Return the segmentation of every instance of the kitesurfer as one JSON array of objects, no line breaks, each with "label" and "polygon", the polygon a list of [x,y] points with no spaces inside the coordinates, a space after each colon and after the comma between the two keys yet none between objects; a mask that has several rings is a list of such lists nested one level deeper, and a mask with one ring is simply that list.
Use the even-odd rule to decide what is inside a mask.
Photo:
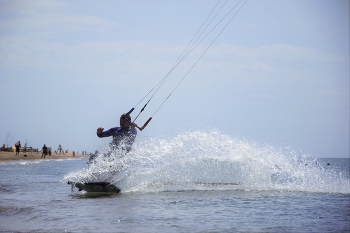
[{"label": "kitesurfer", "polygon": [[128,115],[122,114],[120,118],[120,127],[115,127],[110,129],[106,131],[105,132],[103,127],[101,127],[97,128],[97,136],[101,138],[104,137],[108,137],[113,136],[113,139],[110,145],[113,149],[117,149],[126,150],[126,152],[129,152],[133,143],[134,142],[137,135],[137,131],[136,129],[137,125],[135,123],[131,123],[131,119],[130,115]]},{"label": "kitesurfer", "polygon": [[[131,118],[130,115],[126,115],[125,113],[121,115],[120,120],[120,127],[115,127],[105,131],[103,127],[98,127],[96,133],[99,138],[108,137],[112,136],[113,138],[110,144],[109,152],[104,156],[110,156],[111,152],[116,152],[119,154],[123,155],[129,152],[135,140],[137,135],[137,131],[136,128],[138,128],[137,124],[131,122]],[[89,164],[90,163],[94,160],[97,155],[96,153],[95,155],[91,156],[89,160]]]}]

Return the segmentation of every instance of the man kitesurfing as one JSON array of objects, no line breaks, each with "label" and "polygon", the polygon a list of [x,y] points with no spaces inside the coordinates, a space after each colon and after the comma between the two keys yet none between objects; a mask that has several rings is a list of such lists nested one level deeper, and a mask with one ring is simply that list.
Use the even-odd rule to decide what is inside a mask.
[{"label": "man kitesurfing", "polygon": [[[103,127],[98,127],[96,133],[99,138],[108,137],[112,136],[113,138],[109,145],[110,145],[109,152],[104,156],[109,157],[112,152],[117,150],[118,154],[124,155],[130,151],[135,140],[137,135],[137,131],[136,128],[142,129],[138,127],[136,123],[131,122],[130,112],[122,114],[120,117],[120,127],[114,127],[107,130],[105,132]],[[89,164],[93,163],[93,160],[97,157],[96,153],[89,158]]]},{"label": "man kitesurfing", "polygon": [[[107,130],[105,132],[103,127],[98,127],[96,133],[99,138],[108,137],[112,136],[113,138],[109,145],[110,145],[109,150],[104,156],[107,157],[111,156],[114,151],[121,156],[123,156],[130,151],[135,140],[137,135],[136,127],[141,131],[145,128],[152,118],[148,119],[148,121],[140,128],[135,122],[131,122],[131,118],[130,113],[135,109],[133,108],[127,113],[125,113],[120,116],[120,127],[114,127]],[[109,182],[104,181],[100,182],[78,182],[68,181],[68,184],[72,184],[72,188],[77,187],[79,191],[84,190],[90,192],[110,192],[119,193],[120,189],[113,184]],[[93,164],[98,155],[98,152],[89,158],[88,164]]]},{"label": "man kitesurfing", "polygon": [[97,128],[97,136],[100,138],[113,136],[113,139],[111,143],[110,142],[111,149],[116,150],[114,149],[119,149],[126,152],[126,153],[130,151],[132,145],[135,140],[137,133],[136,127],[138,127],[136,123],[131,123],[131,119],[130,115],[126,115],[125,113],[121,115],[120,120],[120,127],[115,127],[110,129],[106,131],[105,132],[103,127],[101,127]]}]

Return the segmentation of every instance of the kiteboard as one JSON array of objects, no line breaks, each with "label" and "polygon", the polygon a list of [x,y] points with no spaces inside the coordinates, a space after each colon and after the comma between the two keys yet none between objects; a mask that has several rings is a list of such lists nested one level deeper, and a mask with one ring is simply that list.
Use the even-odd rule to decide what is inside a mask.
[{"label": "kiteboard", "polygon": [[112,184],[108,182],[85,182],[87,183],[80,182],[74,183],[76,182],[69,182],[67,183],[72,185],[72,187],[78,188],[80,192],[81,191],[83,190],[87,192],[107,192],[111,193],[111,192],[115,193],[119,193],[121,191],[119,188]]}]

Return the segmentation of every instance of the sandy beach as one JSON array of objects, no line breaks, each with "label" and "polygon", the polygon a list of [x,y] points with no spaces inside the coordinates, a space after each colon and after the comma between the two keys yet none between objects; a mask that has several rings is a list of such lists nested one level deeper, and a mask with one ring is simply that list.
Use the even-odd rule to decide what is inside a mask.
[{"label": "sandy beach", "polygon": [[[23,153],[25,152],[20,152],[17,156],[15,152],[5,152],[1,151],[0,154],[0,162],[12,161],[17,160],[34,160],[41,159],[42,152],[29,152]],[[69,152],[64,154],[60,154],[52,153],[51,156],[47,155],[45,159],[62,159],[73,158],[73,153],[71,152]],[[75,153],[75,158],[83,157],[87,157],[90,155],[76,154]]]}]

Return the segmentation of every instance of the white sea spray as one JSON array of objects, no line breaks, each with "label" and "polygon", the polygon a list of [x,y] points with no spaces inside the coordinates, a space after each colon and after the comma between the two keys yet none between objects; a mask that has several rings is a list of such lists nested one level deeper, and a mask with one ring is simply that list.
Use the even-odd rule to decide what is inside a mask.
[{"label": "white sea spray", "polygon": [[226,135],[214,130],[209,132],[197,131],[184,133],[172,138],[151,138],[140,141],[135,145],[133,150],[126,155],[122,155],[117,151],[112,152],[109,156],[105,156],[108,150],[100,151],[95,163],[84,169],[66,175],[62,181],[81,182],[110,182],[116,185],[124,192],[133,192],[137,191],[146,192],[196,190],[250,190],[261,191],[270,190],[316,192],[345,193],[350,193],[349,177],[345,174],[324,164],[320,160],[289,148],[276,148],[270,145],[262,145]]}]

